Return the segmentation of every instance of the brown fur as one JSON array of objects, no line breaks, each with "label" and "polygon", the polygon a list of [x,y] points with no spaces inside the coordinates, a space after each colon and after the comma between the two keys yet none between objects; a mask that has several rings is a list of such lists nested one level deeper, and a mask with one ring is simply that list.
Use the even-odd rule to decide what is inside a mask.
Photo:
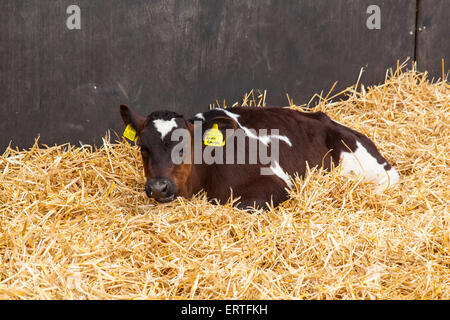
[{"label": "brown fur", "polygon": [[[235,198],[240,197],[238,207],[245,208],[252,206],[262,207],[271,202],[276,205],[287,199],[286,183],[276,175],[266,176],[260,175],[261,164],[225,164],[226,148],[223,149],[224,164],[188,164],[174,165],[168,155],[171,147],[170,136],[161,141],[151,121],[154,117],[161,117],[165,119],[176,118],[178,127],[188,129],[192,137],[195,129],[194,123],[200,119],[198,118],[187,121],[180,115],[167,111],[154,112],[146,118],[140,116],[126,106],[121,106],[121,114],[125,124],[131,123],[139,132],[141,148],[153,149],[149,158],[143,157],[146,178],[159,177],[170,179],[176,186],[176,195],[188,198],[202,190],[206,191],[208,197],[222,203],[226,202],[232,193]],[[310,168],[317,166],[328,169],[333,165],[337,165],[342,151],[355,150],[357,140],[381,163],[385,162],[373,143],[365,136],[333,121],[323,113],[305,113],[283,108],[269,107],[265,108],[234,108],[226,110],[238,116],[237,122],[248,128],[257,129],[279,129],[279,134],[288,137],[293,146],[279,140],[279,163],[282,169],[290,175],[304,176],[307,162]],[[236,129],[238,124],[219,109],[203,113],[202,134],[215,123],[219,123],[219,129],[225,133],[226,128]],[[245,153],[248,161],[248,147]],[[193,161],[193,152],[190,153]]]}]

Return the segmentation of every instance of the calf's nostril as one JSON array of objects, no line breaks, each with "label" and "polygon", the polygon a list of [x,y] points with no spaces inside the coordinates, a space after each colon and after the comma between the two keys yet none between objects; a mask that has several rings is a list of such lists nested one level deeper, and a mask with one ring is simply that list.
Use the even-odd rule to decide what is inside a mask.
[{"label": "calf's nostril", "polygon": [[152,192],[152,190],[150,186],[151,185],[146,184],[145,187],[145,191],[148,197],[150,197]]},{"label": "calf's nostril", "polygon": [[152,192],[152,195],[157,197],[160,196],[164,196],[169,190],[169,186],[167,182],[163,181],[158,181],[153,184],[150,185],[150,188]]}]

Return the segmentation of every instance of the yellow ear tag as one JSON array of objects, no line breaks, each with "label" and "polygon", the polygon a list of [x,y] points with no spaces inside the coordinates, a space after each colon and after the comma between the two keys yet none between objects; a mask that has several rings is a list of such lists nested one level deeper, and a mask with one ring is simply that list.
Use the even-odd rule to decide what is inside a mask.
[{"label": "yellow ear tag", "polygon": [[132,124],[128,124],[124,131],[123,136],[124,137],[132,141],[136,142],[137,140],[136,132],[134,128],[130,125]]},{"label": "yellow ear tag", "polygon": [[208,146],[210,146],[221,147],[225,145],[225,140],[224,142],[223,136],[221,132],[218,128],[218,124],[214,123],[211,129],[207,130],[205,134],[204,140],[204,144]]}]

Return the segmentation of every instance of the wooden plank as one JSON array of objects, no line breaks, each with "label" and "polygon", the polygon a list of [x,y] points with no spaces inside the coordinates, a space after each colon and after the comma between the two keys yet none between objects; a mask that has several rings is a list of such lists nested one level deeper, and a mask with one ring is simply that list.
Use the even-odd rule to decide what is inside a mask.
[{"label": "wooden plank", "polygon": [[444,74],[450,70],[450,42],[448,41],[450,34],[449,11],[450,13],[450,1],[446,0],[420,0],[419,7],[417,41],[417,53],[418,69],[422,71],[428,71],[433,78],[442,78],[442,59],[444,59]]},{"label": "wooden plank", "polygon": [[[414,29],[415,15],[415,0],[320,0],[272,1],[250,0],[222,1],[186,0],[149,1],[137,0],[77,0],[81,10],[81,30],[68,30],[66,26],[66,8],[74,2],[70,0],[25,1],[3,0],[0,4],[0,9],[8,15],[0,20],[0,39],[2,44],[0,54],[1,81],[0,122],[0,151],[13,139],[13,145],[29,147],[40,133],[42,143],[50,144],[80,141],[101,144],[101,138],[109,127],[121,133],[123,128],[118,111],[119,103],[127,103],[144,114],[159,109],[175,110],[188,116],[208,109],[209,103],[226,100],[228,105],[242,99],[243,94],[253,89],[268,89],[267,102],[274,105],[287,105],[286,92],[298,104],[306,103],[315,92],[328,91],[335,81],[339,81],[336,91],[356,82],[361,66],[366,69],[362,81],[367,84],[382,83],[387,68],[394,66],[397,59],[401,60],[414,55],[414,37],[409,33]],[[366,28],[367,7],[374,4],[381,7],[381,30],[370,30]]]}]

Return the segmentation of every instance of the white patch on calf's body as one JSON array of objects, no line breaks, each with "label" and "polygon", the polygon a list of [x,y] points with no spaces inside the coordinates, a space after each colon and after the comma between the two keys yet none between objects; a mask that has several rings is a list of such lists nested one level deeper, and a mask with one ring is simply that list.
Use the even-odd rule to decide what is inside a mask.
[{"label": "white patch on calf's body", "polygon": [[177,127],[176,121],[175,118],[170,119],[172,120],[167,120],[157,119],[153,121],[153,123],[156,129],[161,135],[161,140],[163,140],[165,136],[175,128]]},{"label": "white patch on calf's body", "polygon": [[268,145],[268,144],[272,138],[281,140],[282,141],[283,141],[291,147],[292,147],[292,144],[290,140],[287,136],[272,134],[274,135],[269,135],[258,137],[256,138],[259,139],[264,145]]},{"label": "white patch on calf's body", "polygon": [[342,174],[352,174],[362,176],[365,180],[373,182],[378,186],[378,191],[382,191],[388,187],[398,183],[400,181],[400,177],[397,171],[392,167],[388,170],[385,169],[386,162],[380,164],[375,157],[374,158],[359,141],[356,141],[357,147],[354,152],[342,152],[340,156],[342,169]]},{"label": "white patch on calf's body", "polygon": [[238,118],[240,115],[232,113],[226,110],[222,109],[219,109],[222,111],[236,122],[241,129],[243,129],[246,134],[251,138],[259,140],[260,142],[266,146],[270,143],[270,141],[272,138],[281,140],[288,144],[292,148],[292,144],[290,140],[287,136],[281,135],[272,135],[260,136],[256,135],[249,129],[241,124],[238,120]]},{"label": "white patch on calf's body", "polygon": [[283,170],[277,161],[275,161],[273,165],[270,168],[273,173],[284,181],[287,185],[287,186],[291,188],[293,186],[290,179],[289,175]]},{"label": "white patch on calf's body", "polygon": [[205,117],[204,117],[203,113],[198,113],[193,117],[199,119],[200,119],[204,121],[206,121]]},{"label": "white patch on calf's body", "polygon": [[[255,134],[248,128],[242,125],[238,120],[240,115],[232,113],[223,109],[219,109],[222,111],[229,117],[233,119],[249,138],[255,139],[259,141],[266,146],[271,142],[271,139],[277,139],[282,141],[292,147],[292,144],[290,140],[287,136],[274,134],[272,135],[267,135],[259,136]],[[261,175],[269,175],[273,174],[277,176],[284,181],[290,189],[293,185],[289,176],[281,167],[277,161],[274,161],[272,165],[268,168],[261,168]]]}]

